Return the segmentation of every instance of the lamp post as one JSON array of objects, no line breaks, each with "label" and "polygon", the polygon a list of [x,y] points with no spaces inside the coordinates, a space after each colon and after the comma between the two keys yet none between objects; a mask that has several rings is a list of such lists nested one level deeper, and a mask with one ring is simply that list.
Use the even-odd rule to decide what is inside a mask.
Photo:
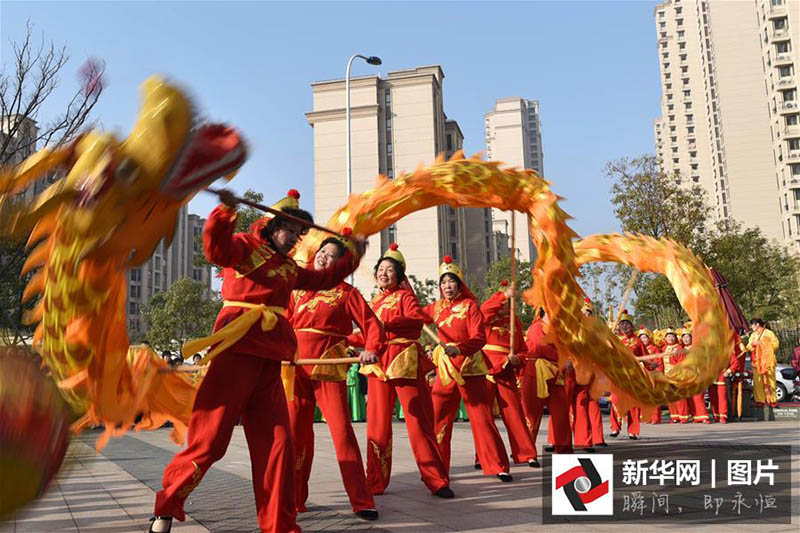
[{"label": "lamp post", "polygon": [[369,64],[374,65],[381,65],[382,61],[378,56],[366,56],[359,54],[355,54],[348,59],[345,79],[346,103],[346,180],[347,178],[346,193],[348,198],[352,192],[351,157],[350,111],[350,74],[352,63],[356,58],[360,58],[364,60]]},{"label": "lamp post", "polygon": [[[366,56],[359,54],[354,54],[349,59],[347,63],[345,81],[346,101],[345,116],[346,122],[346,194],[345,203],[352,192],[351,155],[350,111],[350,72],[353,61],[357,58],[361,58],[371,65],[382,65],[381,59],[376,56]],[[354,284],[354,274],[350,274],[348,282],[352,285]]]}]

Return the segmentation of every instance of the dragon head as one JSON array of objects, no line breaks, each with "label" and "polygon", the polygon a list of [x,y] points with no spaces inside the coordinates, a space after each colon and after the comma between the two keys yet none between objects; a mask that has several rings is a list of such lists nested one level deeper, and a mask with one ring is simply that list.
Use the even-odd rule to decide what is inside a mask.
[{"label": "dragon head", "polygon": [[[130,265],[139,264],[148,258],[160,240],[171,242],[179,209],[199,191],[221,176],[230,177],[245,161],[247,149],[236,130],[220,124],[194,125],[195,115],[190,101],[182,91],[158,77],[151,77],[142,86],[143,104],[129,137],[121,141],[109,133],[89,132],[81,135],[69,145],[52,150],[45,149],[32,156],[17,168],[0,174],[0,220],[5,221],[10,235],[27,233],[36,225],[32,238],[59,228],[75,236],[81,241],[81,256],[99,259],[122,258]],[[9,193],[18,192],[45,173],[59,171],[66,173],[28,206],[8,201]]]}]

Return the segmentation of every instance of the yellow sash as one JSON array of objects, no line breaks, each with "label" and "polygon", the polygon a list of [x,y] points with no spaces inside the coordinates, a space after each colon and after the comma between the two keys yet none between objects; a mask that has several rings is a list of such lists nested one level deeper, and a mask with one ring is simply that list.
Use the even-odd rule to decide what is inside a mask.
[{"label": "yellow sash", "polygon": [[[398,337],[387,341],[388,345],[408,344],[412,345],[400,353],[392,363],[387,371],[383,370],[379,362],[365,365],[360,368],[359,373],[368,376],[371,374],[383,381],[394,378],[403,378],[416,379],[418,354],[416,350],[416,340]],[[407,375],[413,370],[413,376]],[[398,361],[398,365],[393,364]]]},{"label": "yellow sash", "polygon": [[484,351],[490,351],[509,354],[510,352],[510,348],[505,346],[487,344],[483,348]]},{"label": "yellow sash", "polygon": [[437,371],[441,384],[447,386],[453,381],[460,385],[465,384],[461,374],[456,368],[445,351],[443,345],[439,345],[434,349],[433,356],[433,363],[437,367]]},{"label": "yellow sash", "polygon": [[539,358],[535,360],[535,368],[537,380],[537,396],[540,398],[545,398],[549,396],[549,389],[547,383],[547,381],[556,377],[559,375],[558,365],[546,359]]},{"label": "yellow sash", "polygon": [[208,363],[217,355],[240,340],[260,318],[261,332],[267,332],[274,328],[278,320],[278,315],[282,315],[285,311],[283,307],[236,301],[224,301],[223,307],[240,307],[250,309],[236,318],[216,332],[209,336],[187,342],[183,346],[181,351],[185,359],[193,354],[215,345],[218,345],[206,354],[199,364],[204,365]]}]

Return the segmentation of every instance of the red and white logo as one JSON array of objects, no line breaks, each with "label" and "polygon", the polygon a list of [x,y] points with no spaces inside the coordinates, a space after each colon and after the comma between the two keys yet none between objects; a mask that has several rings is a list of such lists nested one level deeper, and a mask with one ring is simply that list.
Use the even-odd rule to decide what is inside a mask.
[{"label": "red and white logo", "polygon": [[613,455],[609,454],[588,455],[554,454],[552,458],[552,515],[613,515]]}]

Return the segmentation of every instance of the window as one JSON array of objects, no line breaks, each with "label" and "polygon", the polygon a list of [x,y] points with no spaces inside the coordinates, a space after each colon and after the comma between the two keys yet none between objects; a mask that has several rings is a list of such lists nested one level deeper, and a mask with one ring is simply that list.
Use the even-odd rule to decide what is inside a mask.
[{"label": "window", "polygon": [[391,156],[393,148],[392,147],[392,143],[387,143],[386,151],[387,155],[387,156]]},{"label": "window", "polygon": [[665,15],[665,13],[664,11],[660,11],[659,13],[658,11],[658,18],[660,19],[664,19]]},{"label": "window", "polygon": [[659,25],[661,29],[664,29],[666,27],[666,23],[665,21],[661,21]]},{"label": "window", "polygon": [[667,96],[667,100],[670,101],[672,100],[673,96],[671,93],[668,93]]},{"label": "window", "polygon": [[692,104],[691,102],[687,102],[683,105],[685,105],[685,109],[688,110],[692,108]]},{"label": "window", "polygon": [[782,66],[778,67],[779,75],[780,78],[788,78],[792,76],[793,74],[793,65],[784,65],[786,66]]},{"label": "window", "polygon": [[787,126],[797,126],[798,124],[798,115],[796,114],[789,114],[791,115],[787,115],[785,120]]},{"label": "window", "polygon": [[682,27],[683,25],[683,20],[684,19],[680,18],[676,20],[676,23],[678,27]]},{"label": "window", "polygon": [[691,91],[689,90],[683,90],[683,94],[684,98],[689,98],[691,95]]},{"label": "window", "polygon": [[792,179],[796,179],[800,178],[800,164],[791,164],[790,167],[791,167],[791,171]]},{"label": "window", "polygon": [[455,238],[456,236],[456,221],[454,220],[450,220],[449,223],[449,234],[451,238]]},{"label": "window", "polygon": [[132,298],[140,298],[141,294],[141,287],[137,285],[130,285],[129,296]]},{"label": "window", "polygon": [[677,32],[677,35],[678,39],[683,39],[685,36],[685,32],[682,30],[681,30]]},{"label": "window", "polygon": [[387,117],[386,120],[386,129],[388,133],[391,130],[392,126],[392,121],[391,117]]},{"label": "window", "polygon": [[446,141],[447,149],[448,151],[452,151],[454,149],[453,144],[453,136],[449,133],[446,137]]},{"label": "window", "polygon": [[681,14],[682,10],[682,8],[680,7],[676,7],[675,9],[675,13],[676,15]]},{"label": "window", "polygon": [[788,149],[791,151],[800,150],[800,139],[795,138],[793,139],[789,139],[788,142]]},{"label": "window", "polygon": [[129,314],[134,315],[138,314],[138,304],[135,302],[129,302]]},{"label": "window", "polygon": [[141,270],[137,268],[135,269],[131,269],[130,272],[130,280],[133,281],[141,281]]},{"label": "window", "polygon": [[682,66],[681,69],[682,74],[687,74],[688,72],[688,66]]},{"label": "window", "polygon": [[783,0],[771,0],[771,5],[774,6],[778,6],[783,5]]},{"label": "window", "polygon": [[202,270],[197,268],[193,268],[192,271],[192,279],[198,281],[202,281]]},{"label": "window", "polygon": [[784,41],[776,43],[776,52],[777,54],[781,54],[790,52],[790,42],[788,41]]},{"label": "window", "polygon": [[686,43],[684,42],[679,42],[679,49],[681,50],[685,50],[686,46]]},{"label": "window", "polygon": [[687,114],[685,116],[687,123],[692,123],[693,121],[693,114]]},{"label": "window", "polygon": [[687,55],[685,54],[681,54],[680,57],[680,61],[683,62],[687,60]]},{"label": "window", "polygon": [[156,286],[160,286],[161,284],[161,277],[160,273],[156,272],[154,275],[154,283]]},{"label": "window", "polygon": [[664,75],[665,79],[670,79],[671,77],[671,73],[667,72]]},{"label": "window", "polygon": [[391,104],[391,94],[390,89],[386,89],[385,92],[385,104]]},{"label": "window", "polygon": [[687,127],[687,134],[689,135],[693,135],[694,133],[694,128],[692,125],[691,127]]},{"label": "window", "polygon": [[451,242],[450,245],[450,255],[453,260],[454,261],[458,261],[457,247],[457,243],[455,242]]},{"label": "window", "polygon": [[672,85],[671,83],[667,83],[665,87],[666,90],[668,91],[672,89]]},{"label": "window", "polygon": [[775,31],[780,31],[785,29],[787,20],[784,16],[784,18],[780,18],[773,20],[773,27]]}]

